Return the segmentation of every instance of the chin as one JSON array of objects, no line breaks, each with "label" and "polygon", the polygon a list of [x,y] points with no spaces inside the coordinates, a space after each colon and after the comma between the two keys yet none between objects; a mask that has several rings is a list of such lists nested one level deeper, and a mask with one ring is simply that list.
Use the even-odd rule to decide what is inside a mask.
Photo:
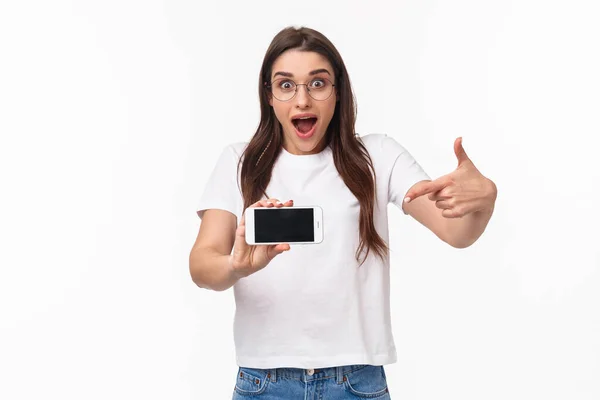
[{"label": "chin", "polygon": [[318,137],[315,135],[310,138],[306,139],[302,139],[295,136],[292,141],[296,148],[304,152],[311,152],[317,149],[322,141],[324,136]]}]

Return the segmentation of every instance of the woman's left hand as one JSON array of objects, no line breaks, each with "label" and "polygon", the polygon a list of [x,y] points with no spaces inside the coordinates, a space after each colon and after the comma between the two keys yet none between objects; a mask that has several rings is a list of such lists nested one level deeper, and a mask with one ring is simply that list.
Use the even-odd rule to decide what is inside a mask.
[{"label": "woman's left hand", "polygon": [[494,182],[482,175],[467,155],[462,145],[462,137],[455,139],[454,151],[459,162],[456,170],[435,180],[418,183],[408,192],[404,201],[408,202],[429,193],[429,199],[436,202],[436,207],[442,210],[442,215],[447,218],[460,218],[468,214],[480,211],[492,211],[497,197],[497,189]]}]

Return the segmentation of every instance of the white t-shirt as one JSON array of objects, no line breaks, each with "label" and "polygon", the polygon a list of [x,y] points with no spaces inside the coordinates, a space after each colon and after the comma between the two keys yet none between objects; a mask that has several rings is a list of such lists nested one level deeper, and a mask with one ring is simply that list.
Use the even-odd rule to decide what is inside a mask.
[{"label": "white t-shirt", "polygon": [[[284,202],[293,198],[294,206],[315,205],[322,207],[324,236],[321,244],[293,245],[290,250],[277,256],[263,269],[240,280],[233,286],[236,305],[234,332],[237,365],[251,368],[319,368],[355,364],[383,365],[396,362],[397,358],[390,320],[390,291],[389,256],[383,261],[371,250],[367,259],[359,269],[355,255],[359,242],[359,203],[340,177],[333,161],[332,152],[329,147],[319,153],[311,155],[294,155],[283,149],[273,168],[272,177],[266,191],[269,196]],[[374,212],[374,224],[380,236],[388,244],[388,202],[401,208],[406,193],[416,182],[431,179],[406,149],[391,137],[383,134],[371,134],[359,138],[365,145],[371,157],[376,173],[376,204]],[[243,199],[237,183],[237,163],[247,143],[234,143],[224,149],[209,179],[199,203],[197,213],[202,219],[203,211],[210,208],[226,210],[236,215],[239,223],[243,210]]]}]

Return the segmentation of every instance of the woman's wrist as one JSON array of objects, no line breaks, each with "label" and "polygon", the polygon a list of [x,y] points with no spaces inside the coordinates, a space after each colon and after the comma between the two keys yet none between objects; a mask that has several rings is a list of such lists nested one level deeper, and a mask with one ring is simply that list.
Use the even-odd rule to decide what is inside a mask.
[{"label": "woman's wrist", "polygon": [[233,264],[234,260],[233,254],[230,254],[227,258],[227,268],[228,274],[230,278],[231,279],[236,281],[244,277],[240,275],[238,271],[234,268]]}]

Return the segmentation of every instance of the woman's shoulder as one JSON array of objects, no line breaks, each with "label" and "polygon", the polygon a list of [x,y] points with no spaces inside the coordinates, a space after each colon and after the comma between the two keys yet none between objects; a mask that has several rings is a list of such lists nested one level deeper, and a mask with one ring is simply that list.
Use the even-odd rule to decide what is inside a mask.
[{"label": "woman's shoulder", "polygon": [[394,138],[384,133],[369,133],[371,134],[361,135],[357,134],[357,138],[360,139],[371,156],[380,156],[384,154],[397,153],[402,147]]},{"label": "woman's shoulder", "polygon": [[237,159],[239,159],[242,155],[249,143],[250,142],[231,142],[223,147],[222,150],[223,153],[228,153],[235,157]]},{"label": "woman's shoulder", "polygon": [[372,147],[378,145],[376,144],[381,144],[381,143],[387,135],[382,133],[376,133],[362,134],[356,133],[356,135],[357,139],[361,140],[366,147]]}]

